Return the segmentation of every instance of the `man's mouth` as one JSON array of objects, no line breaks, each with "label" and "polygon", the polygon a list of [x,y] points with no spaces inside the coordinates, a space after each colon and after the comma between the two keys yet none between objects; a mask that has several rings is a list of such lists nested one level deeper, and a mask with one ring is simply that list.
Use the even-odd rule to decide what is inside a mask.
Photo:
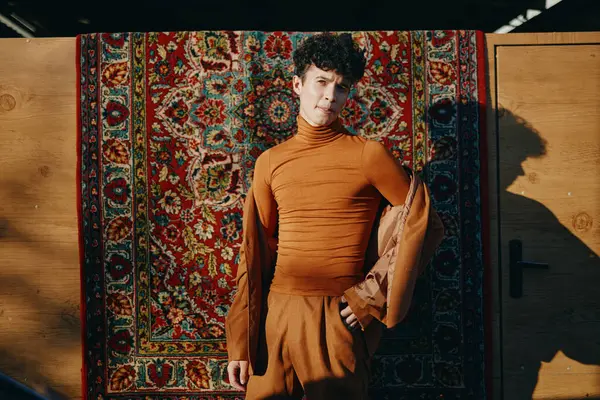
[{"label": "man's mouth", "polygon": [[324,113],[329,114],[333,113],[334,112],[333,109],[330,108],[318,107],[317,108]]}]

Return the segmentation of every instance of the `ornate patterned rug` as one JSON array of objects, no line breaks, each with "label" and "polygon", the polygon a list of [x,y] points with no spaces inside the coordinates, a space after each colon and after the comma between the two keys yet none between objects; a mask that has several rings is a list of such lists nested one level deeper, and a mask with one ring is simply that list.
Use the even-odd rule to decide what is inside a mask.
[{"label": "ornate patterned rug", "polygon": [[[189,32],[89,34],[78,36],[79,217],[81,246],[84,399],[242,399],[243,395],[233,390],[227,382],[224,320],[232,300],[241,237],[242,203],[250,183],[255,159],[266,149],[294,135],[297,103],[291,88],[292,50],[311,33],[285,32]],[[384,142],[398,159],[420,172],[432,190],[434,203],[446,227],[446,236],[428,271],[419,282],[410,314],[402,326],[386,333],[373,364],[371,391],[374,399],[486,399],[485,371],[482,229],[482,183],[485,82],[483,72],[483,34],[471,31],[352,32],[367,52],[368,64],[365,77],[352,92],[342,118],[352,133]]]}]

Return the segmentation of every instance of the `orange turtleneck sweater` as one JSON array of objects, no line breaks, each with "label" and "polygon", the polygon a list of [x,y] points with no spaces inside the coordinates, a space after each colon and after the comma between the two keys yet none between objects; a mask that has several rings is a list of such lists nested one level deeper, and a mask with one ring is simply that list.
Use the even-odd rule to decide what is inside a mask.
[{"label": "orange turtleneck sweater", "polygon": [[394,206],[404,203],[409,187],[409,178],[399,164],[382,144],[349,134],[338,121],[326,127],[314,127],[298,116],[298,133],[292,138],[264,152],[257,160],[254,171],[253,188],[260,219],[269,238],[274,237],[278,226],[277,261],[271,291],[290,294],[339,296],[348,288],[364,278],[364,265],[365,253],[378,206],[382,195]]}]

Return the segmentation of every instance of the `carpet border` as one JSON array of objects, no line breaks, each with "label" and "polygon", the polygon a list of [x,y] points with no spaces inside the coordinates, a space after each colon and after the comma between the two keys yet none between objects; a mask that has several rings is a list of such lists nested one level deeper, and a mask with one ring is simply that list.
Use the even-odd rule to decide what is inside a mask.
[{"label": "carpet border", "polygon": [[87,376],[86,372],[88,366],[86,360],[86,332],[87,328],[86,319],[85,287],[85,263],[83,231],[82,189],[81,184],[83,178],[82,173],[82,153],[81,149],[82,145],[81,99],[81,83],[79,78],[81,74],[81,35],[76,35],[76,49],[75,53],[76,57],[76,72],[77,76],[76,81],[76,113],[77,124],[76,133],[76,152],[77,156],[76,171],[76,196],[78,233],[80,282],[80,309],[81,331],[81,355],[82,359],[81,372],[81,380],[82,386],[81,390],[82,400],[87,400]]},{"label": "carpet border", "polygon": [[484,335],[484,381],[485,397],[489,400],[493,400],[493,351],[493,272],[491,268],[490,241],[489,184],[488,174],[489,170],[489,160],[487,138],[487,94],[486,69],[487,65],[485,32],[477,30],[476,35],[476,44],[478,71],[477,82],[478,80],[479,116],[480,171],[481,221],[483,276],[483,311],[485,315],[483,319]]}]

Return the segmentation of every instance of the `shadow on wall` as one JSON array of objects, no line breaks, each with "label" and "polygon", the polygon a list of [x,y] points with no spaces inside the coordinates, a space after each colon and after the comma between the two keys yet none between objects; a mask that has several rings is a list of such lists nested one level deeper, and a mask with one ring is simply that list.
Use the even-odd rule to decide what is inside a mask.
[{"label": "shadow on wall", "polygon": [[15,400],[67,400],[67,397],[55,391],[48,387],[44,388],[34,388],[21,384],[8,376],[0,373],[0,399]]},{"label": "shadow on wall", "polygon": [[[35,293],[39,290],[23,277],[4,277],[0,289],[0,299],[4,298],[6,294],[3,288],[11,287],[32,295],[27,297],[30,302],[25,306],[31,309],[55,310],[39,316],[40,334],[34,343],[26,343],[16,337],[12,345],[5,343],[0,344],[0,399],[21,399],[13,395],[20,392],[24,399],[28,399],[31,394],[25,389],[37,393],[39,397],[51,400],[69,398],[53,388],[60,386],[45,375],[44,371],[51,367],[42,362],[46,355],[60,354],[61,349],[70,350],[80,343],[80,324],[79,317],[66,309],[71,308],[59,302],[48,302],[47,298],[43,298]],[[59,341],[52,338],[58,333],[62,335],[68,334],[68,337],[61,337]],[[11,396],[2,397],[5,392],[11,393]],[[79,374],[73,379],[80,379]],[[29,347],[32,351],[25,351]],[[55,360],[54,365],[59,367]],[[46,353],[44,349],[51,350]]]},{"label": "shadow on wall", "polygon": [[[503,326],[504,375],[503,384],[506,399],[531,399],[538,383],[542,364],[551,362],[558,352],[564,353],[568,358],[583,364],[600,366],[600,299],[598,288],[600,281],[600,262],[598,255],[565,227],[545,205],[537,201],[509,191],[509,187],[520,177],[528,179],[532,184],[537,184],[535,174],[526,174],[521,165],[528,159],[545,157],[548,149],[545,140],[524,120],[507,109],[500,109],[499,113],[501,162],[499,166],[499,179],[500,217],[510,221],[510,227],[519,237],[505,237],[502,241],[521,238],[543,238],[545,242],[527,243],[527,239],[523,240],[523,255],[525,260],[548,263],[553,277],[544,269],[528,269],[524,271],[523,298],[509,298],[509,287],[502,287],[503,321],[511,320],[515,326]],[[502,268],[508,268],[509,253],[507,248],[501,248]],[[535,253],[539,259],[530,260],[527,253]],[[568,395],[568,388],[562,389]],[[600,387],[600,380],[595,387]]]},{"label": "shadow on wall", "polygon": [[[15,213],[1,212],[0,217],[0,244],[4,267],[0,277],[0,399],[20,400],[33,399],[61,400],[73,397],[57,391],[74,382],[58,382],[46,374],[49,369],[62,368],[60,355],[79,350],[81,339],[81,327],[78,303],[57,298],[51,293],[60,288],[59,282],[44,282],[36,273],[55,265],[65,258],[65,254],[71,254],[77,243],[59,242],[44,242],[27,234],[11,217],[12,213],[21,217],[26,214],[32,223],[35,217],[24,213],[26,208],[39,202],[20,181],[5,180],[0,183],[0,196],[3,206],[0,210],[11,209]],[[40,265],[31,265],[33,259],[39,261]],[[78,373],[73,379],[81,380]],[[74,271],[78,271],[78,266],[74,266]]]}]

